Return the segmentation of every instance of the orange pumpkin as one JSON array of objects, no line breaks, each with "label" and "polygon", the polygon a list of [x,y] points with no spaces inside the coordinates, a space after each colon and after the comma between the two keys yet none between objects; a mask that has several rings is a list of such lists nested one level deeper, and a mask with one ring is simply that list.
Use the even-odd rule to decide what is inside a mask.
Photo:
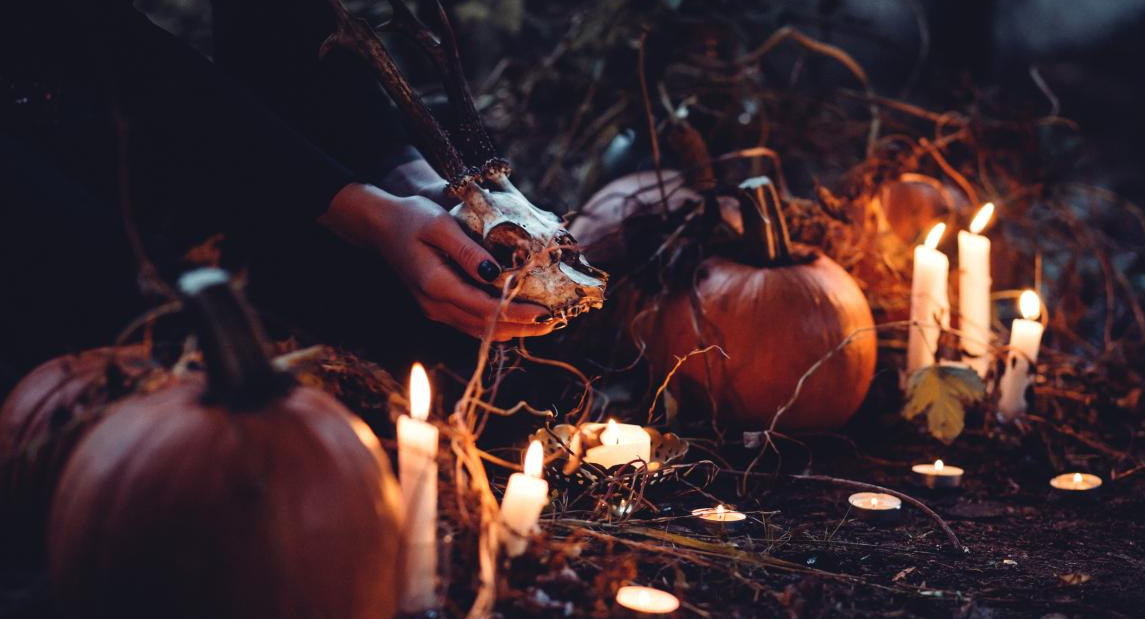
[{"label": "orange pumpkin", "polygon": [[57,596],[66,611],[89,617],[203,617],[234,618],[303,617],[375,618],[393,616],[398,598],[397,566],[401,564],[400,494],[385,455],[370,430],[329,395],[298,385],[270,367],[258,324],[223,272],[208,268],[188,274],[179,282],[189,311],[195,316],[208,379],[183,381],[167,389],[120,401],[77,447],[60,482],[53,504],[49,532],[50,569]]},{"label": "orange pumpkin", "polygon": [[162,372],[162,368],[153,362],[145,346],[135,345],[117,348],[108,347],[55,358],[40,365],[21,380],[10,393],[0,409],[0,521],[5,523],[0,543],[6,550],[5,556],[23,560],[40,557],[44,548],[44,531],[51,497],[69,454],[85,431],[96,421],[109,403],[133,391],[139,382]]},{"label": "orange pumpkin", "polygon": [[[862,402],[873,378],[878,344],[871,310],[860,287],[846,271],[827,256],[790,242],[778,198],[769,182],[755,182],[753,194],[738,193],[739,210],[730,226],[742,234],[739,253],[709,256],[696,267],[693,281],[679,283],[651,302],[646,295],[633,302],[633,333],[642,343],[655,376],[664,377],[676,363],[678,357],[716,343],[729,355],[726,359],[714,352],[686,361],[676,373],[669,387],[681,402],[680,411],[709,411],[722,421],[744,429],[767,429],[778,409],[791,398],[802,375],[823,358],[828,357],[806,381],[792,405],[780,417],[777,428],[787,430],[832,430],[846,423]],[[598,215],[576,229],[577,238],[610,238],[606,228],[623,229],[624,218],[639,217],[660,206],[654,201],[626,199],[624,190],[636,187],[640,196],[650,191],[647,175],[616,180],[590,200],[587,210]],[[726,200],[719,200],[721,216],[728,221]],[[666,176],[679,188],[677,174]],[[626,298],[611,301],[625,306]]]}]

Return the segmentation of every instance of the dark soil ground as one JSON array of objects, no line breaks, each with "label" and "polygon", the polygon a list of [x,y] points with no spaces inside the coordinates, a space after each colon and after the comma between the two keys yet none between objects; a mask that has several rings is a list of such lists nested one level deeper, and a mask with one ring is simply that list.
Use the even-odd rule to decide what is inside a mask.
[{"label": "dark soil ground", "polygon": [[[717,559],[719,566],[700,569],[685,557],[687,550],[652,552],[587,540],[582,557],[570,561],[584,581],[636,567],[631,580],[676,592],[687,604],[683,616],[744,617],[773,616],[826,617],[1049,617],[1140,616],[1145,602],[1140,573],[1145,564],[1145,525],[1140,516],[1145,505],[1145,483],[1139,475],[1104,483],[1099,494],[1082,501],[1053,494],[1047,482],[1053,472],[1038,461],[1039,438],[1016,443],[982,435],[963,437],[940,456],[967,469],[961,490],[932,492],[911,483],[910,464],[933,460],[935,453],[918,437],[906,432],[885,433],[876,440],[854,443],[847,437],[819,437],[806,443],[815,456],[814,473],[885,485],[921,499],[949,523],[967,551],[951,552],[944,535],[925,514],[906,505],[898,525],[870,525],[848,514],[847,496],[855,490],[785,477],[752,479],[746,499],[734,499],[739,476],[722,476],[705,491],[745,511],[756,512],[746,530],[723,540],[753,555],[767,555],[822,572],[812,574],[780,569],[761,570],[731,559]],[[658,503],[663,511],[653,522],[641,522],[642,513],[610,534],[647,543],[657,541],[624,532],[624,526],[656,528],[719,543],[687,526],[689,509],[711,503],[694,495]],[[609,613],[609,605],[570,596],[576,615]],[[527,561],[513,569],[516,577],[532,583],[540,566]],[[603,582],[580,594],[604,599],[610,591]],[[515,603],[509,613],[537,610],[536,606]],[[547,529],[554,538],[564,538],[561,527]],[[687,493],[678,486],[664,495]]]}]

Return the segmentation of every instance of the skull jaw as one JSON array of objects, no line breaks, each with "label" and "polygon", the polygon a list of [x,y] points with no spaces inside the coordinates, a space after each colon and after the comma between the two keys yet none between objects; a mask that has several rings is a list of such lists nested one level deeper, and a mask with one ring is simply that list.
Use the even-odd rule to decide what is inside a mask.
[{"label": "skull jaw", "polygon": [[520,285],[514,300],[545,306],[553,320],[563,322],[594,309],[600,309],[604,302],[604,292],[607,282],[607,274],[583,263],[590,271],[580,270],[564,262],[558,262],[547,267],[506,270],[493,285],[504,286],[508,281],[511,288]]},{"label": "skull jaw", "polygon": [[553,214],[534,207],[502,174],[490,182],[497,190],[491,191],[472,183],[462,192],[463,202],[451,210],[451,214],[502,263],[502,275],[492,283],[502,288],[508,282],[517,289],[515,300],[533,303],[547,308],[554,319],[563,321],[590,310],[602,308],[608,274],[588,264],[575,246],[575,242]]}]

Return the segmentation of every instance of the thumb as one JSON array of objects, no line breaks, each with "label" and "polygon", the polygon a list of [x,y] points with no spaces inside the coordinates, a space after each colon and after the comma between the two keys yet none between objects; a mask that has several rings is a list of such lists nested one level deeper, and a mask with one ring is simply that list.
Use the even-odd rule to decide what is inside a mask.
[{"label": "thumb", "polygon": [[469,236],[452,216],[446,215],[429,242],[459,266],[474,280],[491,283],[501,275],[502,270],[491,254]]}]

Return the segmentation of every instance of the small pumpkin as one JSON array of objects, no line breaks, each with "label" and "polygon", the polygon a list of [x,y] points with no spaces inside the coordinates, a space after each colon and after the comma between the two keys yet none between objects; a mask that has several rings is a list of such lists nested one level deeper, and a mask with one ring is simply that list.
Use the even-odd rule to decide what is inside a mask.
[{"label": "small pumpkin", "polygon": [[215,268],[187,273],[180,281],[186,309],[196,320],[207,380],[185,380],[160,391],[119,401],[75,449],[56,491],[49,528],[49,559],[53,587],[64,611],[88,617],[211,617],[224,618],[307,617],[372,618],[393,616],[398,598],[398,567],[401,563],[400,494],[385,454],[369,429],[329,395],[300,385],[273,369],[267,358],[259,325],[225,274]]},{"label": "small pumpkin", "polygon": [[696,268],[693,285],[670,291],[657,312],[634,324],[656,375],[665,376],[681,355],[717,343],[727,356],[714,353],[683,363],[672,382],[682,408],[714,408],[714,413],[724,422],[747,429],[766,429],[779,409],[794,395],[801,377],[823,359],[821,364],[802,386],[798,395],[776,423],[779,429],[800,431],[834,429],[844,424],[862,403],[873,377],[878,346],[872,314],[862,290],[842,267],[814,249],[791,243],[777,196],[768,179],[747,181],[742,187],[754,189],[755,200],[742,200],[743,251],[737,256],[711,256]]},{"label": "small pumpkin", "polygon": [[888,228],[902,242],[913,247],[935,222],[945,220],[952,214],[969,208],[962,193],[932,177],[915,173],[904,173],[897,179],[882,185],[872,200],[871,207],[884,218],[879,228]]},{"label": "small pumpkin", "polygon": [[[786,430],[836,429],[850,418],[862,402],[873,377],[877,352],[877,339],[870,307],[859,285],[841,266],[814,249],[791,243],[774,187],[763,178],[744,184],[751,192],[718,189],[703,199],[678,172],[663,171],[669,212],[675,213],[692,200],[719,211],[702,217],[719,220],[739,238],[729,245],[713,238],[704,238],[709,256],[689,271],[695,278],[656,295],[619,290],[611,304],[623,309],[619,317],[630,325],[656,376],[666,376],[681,355],[716,343],[729,355],[726,359],[713,352],[682,364],[670,385],[684,413],[707,410],[726,422],[745,429],[768,428],[777,410],[790,399],[802,374],[851,336],[850,340],[822,364],[804,384],[792,406],[783,413],[776,427]],[[585,252],[594,262],[611,263],[603,257],[626,256],[631,264],[639,264],[629,238],[633,220],[661,216],[658,183],[649,171],[615,180],[592,197],[570,229],[589,244]],[[675,218],[677,222],[690,216],[683,214]]]},{"label": "small pumpkin", "polygon": [[69,454],[85,431],[96,422],[107,405],[141,387],[141,383],[158,384],[168,380],[164,368],[154,362],[145,345],[94,349],[51,359],[34,369],[15,386],[0,408],[0,522],[4,523],[0,539],[7,558],[23,560],[40,559],[44,551],[44,534],[50,500]]}]

